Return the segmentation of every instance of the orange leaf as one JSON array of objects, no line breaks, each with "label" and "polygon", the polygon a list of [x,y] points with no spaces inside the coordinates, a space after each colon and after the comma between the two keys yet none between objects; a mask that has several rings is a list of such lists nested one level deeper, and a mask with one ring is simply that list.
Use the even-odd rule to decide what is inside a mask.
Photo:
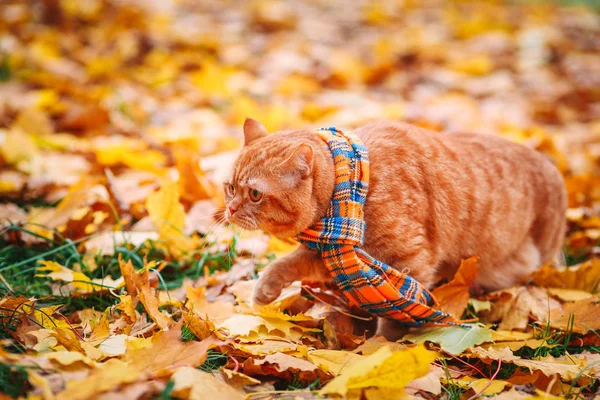
[{"label": "orange leaf", "polygon": [[56,398],[60,400],[83,400],[91,398],[95,398],[98,394],[108,391],[124,383],[132,382],[139,378],[140,373],[139,369],[132,368],[122,361],[115,359],[112,359],[102,364],[86,378],[82,380],[72,380],[67,382],[65,390],[57,394]]},{"label": "orange leaf", "polygon": [[214,189],[209,180],[205,177],[204,173],[200,167],[198,154],[192,147],[180,145],[173,148],[173,153],[177,169],[180,175],[179,184],[182,198],[191,202],[208,199],[214,196]]},{"label": "orange leaf", "polygon": [[212,336],[207,338],[200,342],[195,341],[183,342],[181,336],[182,323],[181,321],[168,330],[164,330],[153,335],[148,346],[137,348],[128,348],[125,358],[131,368],[140,370],[149,374],[159,376],[166,375],[178,368],[186,365],[196,367],[202,365],[206,359],[208,350],[213,347],[217,346],[225,343]]},{"label": "orange leaf", "polygon": [[569,319],[572,319],[573,324],[572,328],[573,332],[586,334],[588,331],[600,329],[600,299],[597,295],[592,298],[563,304],[561,307],[550,310],[550,324],[554,327],[564,330],[571,328]]},{"label": "orange leaf", "polygon": [[472,257],[462,261],[453,279],[449,282],[435,289],[432,293],[440,304],[442,310],[455,316],[460,317],[468,305],[469,295],[469,288],[477,276],[477,267],[478,257]]},{"label": "orange leaf", "polygon": [[157,297],[154,292],[150,287],[149,276],[148,270],[145,267],[141,272],[137,272],[132,265],[131,261],[125,262],[119,256],[119,263],[122,274],[124,278],[128,293],[132,298],[132,302],[134,309],[138,302],[138,298],[141,301],[149,315],[160,328],[163,329],[175,323],[171,318],[159,310],[159,302]]}]

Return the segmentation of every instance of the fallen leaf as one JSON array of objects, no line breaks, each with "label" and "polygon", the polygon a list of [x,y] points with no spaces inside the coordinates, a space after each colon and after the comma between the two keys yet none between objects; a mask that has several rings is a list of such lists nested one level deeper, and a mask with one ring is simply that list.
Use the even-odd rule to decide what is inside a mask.
[{"label": "fallen leaf", "polygon": [[85,355],[79,352],[73,351],[57,351],[46,355],[46,358],[50,360],[55,361],[64,366],[71,366],[76,363],[80,363],[90,367],[94,368],[98,366],[98,364]]},{"label": "fallen leaf", "polygon": [[449,282],[433,290],[432,294],[436,298],[440,305],[440,309],[445,312],[460,318],[467,307],[470,298],[469,289],[477,276],[478,261],[478,257],[472,257],[462,261],[453,279]]},{"label": "fallen leaf", "polygon": [[223,343],[219,340],[211,336],[199,342],[195,341],[183,342],[181,338],[181,328],[182,324],[178,323],[167,330],[160,331],[152,336],[148,341],[147,346],[137,348],[129,345],[125,354],[125,360],[131,368],[139,370],[148,374],[160,376],[176,369],[181,366],[191,366],[196,367],[201,365],[206,359],[207,355],[207,351],[211,348]]},{"label": "fallen leaf", "polygon": [[185,398],[192,400],[206,400],[211,398],[229,400],[243,400],[245,396],[224,382],[218,379],[211,374],[189,366],[184,366],[177,369],[171,378],[176,383],[172,390],[180,396],[186,393]]},{"label": "fallen leaf", "polygon": [[588,375],[582,367],[582,362],[575,362],[573,358],[560,360],[550,356],[543,358],[533,360],[523,359],[513,354],[511,350],[507,347],[496,349],[489,347],[485,349],[481,347],[477,347],[470,350],[471,353],[481,359],[494,360],[501,360],[504,362],[512,363],[518,366],[529,369],[531,371],[538,370],[548,377],[550,377],[556,374],[560,375],[563,379],[572,380],[578,377]]},{"label": "fallen leaf", "polygon": [[280,372],[291,370],[304,371],[311,372],[316,370],[317,368],[314,364],[308,361],[295,357],[279,352],[275,352],[277,353],[270,354],[259,360],[254,360],[254,365],[262,365],[266,363],[276,365],[277,370]]},{"label": "fallen leaf", "polygon": [[[172,318],[163,313],[159,309],[159,301],[155,291],[150,286],[148,267],[147,265],[139,272],[135,270],[130,260],[126,262],[119,256],[119,264],[127,289],[128,294],[131,296],[132,306],[135,307],[139,300],[143,305],[148,314],[160,328],[165,328],[170,326],[175,323]],[[131,309],[127,311],[131,314]],[[128,307],[126,304],[122,307]]]},{"label": "fallen leaf", "polygon": [[66,383],[66,388],[55,396],[57,400],[86,400],[94,397],[104,392],[111,390],[124,383],[131,383],[138,379],[141,373],[139,369],[133,368],[125,362],[115,359],[110,359],[104,363],[100,364],[96,370],[92,371],[88,377],[82,380],[71,380]]},{"label": "fallen leaf", "polygon": [[[38,274],[39,277],[47,277],[55,281],[71,282],[72,286],[72,291],[78,293],[93,293],[104,290],[115,289],[123,283],[123,279],[121,278],[114,280],[109,276],[99,279],[92,279],[84,274],[65,267],[54,261],[49,261],[41,260],[37,262],[43,265],[39,267],[38,266],[37,271],[42,272],[50,272],[45,274]],[[62,290],[68,290],[68,288],[63,287]]]},{"label": "fallen leaf", "polygon": [[299,346],[285,339],[276,340],[275,338],[271,338],[267,339],[263,339],[260,343],[234,343],[234,346],[247,353],[259,356],[263,356],[269,354],[273,354],[279,352],[288,352],[297,350],[298,347]]},{"label": "fallen leaf", "polygon": [[483,378],[477,379],[473,378],[469,376],[464,376],[457,380],[451,381],[456,383],[465,389],[470,389],[479,394],[484,395],[494,395],[503,392],[507,386],[511,388],[511,383],[501,380],[491,380]]},{"label": "fallen leaf", "polygon": [[589,292],[581,290],[568,289],[556,288],[548,288],[548,292],[549,294],[558,298],[563,301],[569,302],[573,301],[584,300],[593,297],[593,294]]},{"label": "fallen leaf", "polygon": [[177,184],[170,180],[166,179],[162,182],[160,190],[149,195],[146,201],[146,208],[153,223],[157,227],[160,239],[166,244],[171,251],[179,252],[188,250],[191,247],[190,240],[183,232],[185,224],[185,212],[179,200],[179,188]]},{"label": "fallen leaf", "polygon": [[396,342],[392,342],[388,341],[385,337],[381,336],[373,336],[357,347],[353,352],[358,354],[359,353],[366,356],[373,354],[381,348],[386,347],[393,351],[402,350],[406,349],[406,345],[401,344]]},{"label": "fallen leaf", "polygon": [[600,329],[600,300],[597,295],[592,298],[566,303],[559,307],[551,310],[548,318],[552,326],[567,331],[571,329],[574,332],[585,334],[589,331],[595,331]]},{"label": "fallen leaf", "polygon": [[436,357],[435,353],[427,350],[422,346],[393,352],[385,346],[369,356],[364,357],[362,361],[346,369],[338,376],[329,382],[319,393],[323,395],[336,395],[345,396],[351,390],[371,388],[390,389],[401,391],[411,381],[425,375],[429,372],[429,365]]},{"label": "fallen leaf", "polygon": [[531,278],[534,284],[541,287],[581,290],[593,293],[597,290],[600,284],[600,259],[595,258],[575,266],[558,268],[550,265],[545,265],[533,272]]},{"label": "fallen leaf", "polygon": [[429,341],[439,344],[442,349],[452,354],[460,354],[465,350],[482,343],[487,342],[492,340],[492,334],[490,329],[477,325],[473,325],[468,328],[456,327],[438,327],[426,329],[416,334],[408,334],[403,337],[403,340],[407,340],[415,343],[422,343]]},{"label": "fallen leaf", "polygon": [[227,384],[236,389],[244,393],[244,386],[249,386],[260,385],[261,381],[240,372],[224,368],[219,371],[220,372],[220,376]]},{"label": "fallen leaf", "polygon": [[491,311],[484,311],[479,314],[480,320],[488,322],[499,322],[498,328],[503,330],[524,329],[528,326],[531,317],[538,321],[544,321],[551,310],[560,306],[559,302],[547,294],[547,289],[529,286],[525,287],[521,286],[516,286],[511,288],[491,293],[485,296],[493,303]]},{"label": "fallen leaf", "polygon": [[191,202],[208,199],[214,197],[213,193],[215,189],[205,175],[200,166],[198,154],[194,149],[184,145],[178,145],[173,148],[173,153],[177,169],[179,173],[179,185],[182,198]]},{"label": "fallen leaf", "polygon": [[365,357],[351,352],[339,350],[315,350],[308,353],[308,360],[332,375],[336,376],[340,374],[345,368],[349,368],[362,360]]},{"label": "fallen leaf", "polygon": [[304,332],[317,332],[321,330],[310,328],[305,328],[287,321],[273,318],[263,318],[259,316],[249,315],[235,314],[217,326],[219,328],[228,330],[230,336],[241,336],[249,338],[256,336],[260,333],[276,334],[278,333],[283,337],[291,338],[294,331],[298,338]]},{"label": "fallen leaf", "polygon": [[194,288],[190,286],[186,286],[186,295],[188,302],[188,309],[192,310],[195,313],[204,317],[217,324],[222,322],[234,314],[234,308],[233,303],[228,303],[221,301],[210,302],[206,299],[205,290],[203,287]]},{"label": "fallen leaf", "polygon": [[212,322],[197,315],[192,312],[186,312],[183,319],[185,324],[192,332],[198,339],[202,340],[210,336],[216,329]]},{"label": "fallen leaf", "polygon": [[407,393],[414,394],[419,391],[425,391],[432,394],[436,395],[440,395],[442,391],[441,379],[446,376],[446,372],[442,368],[435,365],[431,365],[429,371],[426,375],[416,379],[408,383],[405,388]]}]

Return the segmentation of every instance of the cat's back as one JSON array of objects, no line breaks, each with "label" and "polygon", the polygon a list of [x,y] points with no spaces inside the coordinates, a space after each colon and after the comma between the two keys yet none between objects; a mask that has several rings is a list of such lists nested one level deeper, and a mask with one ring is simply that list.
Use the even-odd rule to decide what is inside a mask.
[{"label": "cat's back", "polygon": [[526,147],[495,136],[470,133],[438,133],[405,123],[395,122],[378,122],[363,126],[355,131],[368,149],[370,162],[370,183],[365,212],[367,227],[365,247],[391,262],[412,256],[408,250],[404,253],[387,250],[393,242],[404,249],[410,247],[415,255],[420,248],[428,248],[442,264],[458,265],[461,259],[475,255],[481,256],[483,264],[510,256],[529,236],[540,247],[541,257],[547,261],[558,248],[564,229],[564,214],[566,206],[566,194],[560,172],[541,154]]}]

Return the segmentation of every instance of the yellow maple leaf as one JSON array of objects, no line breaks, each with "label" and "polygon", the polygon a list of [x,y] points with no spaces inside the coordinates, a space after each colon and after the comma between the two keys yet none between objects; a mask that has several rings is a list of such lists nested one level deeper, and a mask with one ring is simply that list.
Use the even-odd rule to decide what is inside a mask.
[{"label": "yellow maple leaf", "polygon": [[179,200],[180,196],[179,191],[179,186],[172,180],[166,179],[162,182],[160,190],[149,195],[146,201],[146,208],[151,219],[158,230],[159,236],[172,252],[185,251],[191,247],[191,239],[182,232],[185,224],[185,212],[183,207]]},{"label": "yellow maple leaf", "polygon": [[27,133],[20,129],[11,129],[4,131],[4,135],[0,135],[0,154],[8,164],[16,166],[20,171],[28,173],[34,172],[31,163],[39,153],[37,146],[31,136]]},{"label": "yellow maple leaf", "polygon": [[340,350],[315,350],[308,353],[308,359],[309,361],[335,376],[340,374],[344,369],[352,367],[355,364],[361,361],[365,357],[351,352]]},{"label": "yellow maple leaf", "polygon": [[345,396],[351,390],[360,390],[368,388],[375,388],[401,390],[411,381],[428,373],[430,363],[434,361],[436,357],[435,353],[426,349],[422,344],[413,348],[392,352],[389,347],[383,347],[371,355],[363,358],[360,363],[356,363],[346,369],[337,377],[331,381],[320,391],[320,395],[329,394],[334,394]]},{"label": "yellow maple leaf", "polygon": [[100,279],[92,279],[82,273],[65,267],[54,261],[39,260],[38,262],[43,265],[39,267],[38,266],[37,271],[44,272],[50,272],[47,274],[37,274],[36,277],[47,277],[55,281],[71,282],[75,292],[86,293],[91,293],[107,289],[114,289],[122,285],[123,279],[121,278],[114,280],[108,276]]},{"label": "yellow maple leaf", "polygon": [[[59,305],[53,306],[33,309],[36,320],[43,326],[43,328],[55,330],[59,328],[70,328],[69,324],[63,319],[57,319],[52,316],[55,312],[57,310],[63,306]],[[30,304],[23,304],[23,310],[29,313],[32,307]]]}]

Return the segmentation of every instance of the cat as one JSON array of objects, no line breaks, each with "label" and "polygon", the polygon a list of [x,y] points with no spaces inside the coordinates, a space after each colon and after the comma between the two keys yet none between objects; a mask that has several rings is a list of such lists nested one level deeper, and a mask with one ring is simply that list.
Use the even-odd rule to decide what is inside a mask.
[{"label": "cat", "polygon": [[[366,228],[363,249],[373,257],[399,270],[409,269],[409,274],[428,289],[443,278],[451,279],[462,259],[479,255],[479,271],[475,284],[487,291],[505,288],[518,283],[541,265],[552,260],[559,252],[566,229],[567,194],[562,176],[556,167],[539,152],[496,136],[461,132],[438,133],[405,123],[388,121],[371,123],[353,130],[367,148],[370,161],[370,182],[364,213]],[[227,220],[249,230],[259,229],[281,238],[293,237],[320,219],[329,205],[334,187],[334,168],[330,149],[312,130],[294,130],[268,134],[263,125],[251,118],[244,122],[244,146],[235,163],[231,178],[224,183]],[[331,277],[317,253],[301,245],[294,252],[271,263],[258,279],[253,299],[257,304],[268,304],[275,300],[284,288],[297,280],[331,282]],[[394,321],[379,319],[377,333],[389,337],[396,328]]]}]

